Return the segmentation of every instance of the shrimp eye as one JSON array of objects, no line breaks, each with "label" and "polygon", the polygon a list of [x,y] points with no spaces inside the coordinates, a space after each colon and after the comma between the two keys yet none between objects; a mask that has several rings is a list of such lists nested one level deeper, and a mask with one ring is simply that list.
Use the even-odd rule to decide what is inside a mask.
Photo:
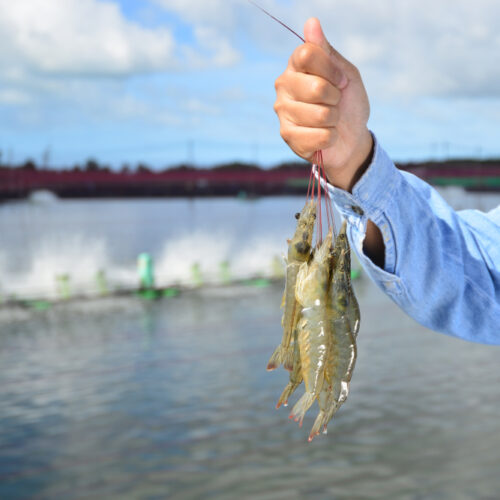
[{"label": "shrimp eye", "polygon": [[300,213],[298,212],[295,214],[295,218],[298,220],[300,217]]}]

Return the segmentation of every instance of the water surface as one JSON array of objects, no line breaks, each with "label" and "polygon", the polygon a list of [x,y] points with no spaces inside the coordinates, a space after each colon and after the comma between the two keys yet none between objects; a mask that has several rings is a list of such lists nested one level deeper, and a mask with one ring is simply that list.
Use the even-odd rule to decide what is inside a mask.
[{"label": "water surface", "polygon": [[0,498],[133,498],[230,498],[440,498],[495,498],[500,487],[498,468],[500,461],[500,349],[472,344],[431,332],[416,325],[367,282],[357,286],[363,317],[358,346],[359,355],[349,398],[329,427],[329,433],[308,444],[307,438],[316,410],[311,408],[302,429],[287,418],[288,409],[273,409],[287,378],[284,371],[268,373],[263,369],[279,337],[281,288],[234,287],[200,291],[153,303],[124,298],[60,306],[46,312],[3,311],[1,316],[0,357]]},{"label": "water surface", "polygon": [[[0,307],[0,499],[143,499],[148,498],[279,499],[494,499],[500,490],[500,351],[497,347],[472,344],[426,330],[407,317],[364,277],[355,284],[363,318],[357,344],[359,355],[348,400],[331,423],[328,435],[306,443],[316,410],[311,408],[302,429],[287,419],[288,409],[273,409],[288,377],[282,369],[268,374],[264,366],[280,337],[282,287],[212,286],[184,293],[179,297],[150,302],[130,296],[61,303],[45,311]],[[192,263],[198,261],[205,276],[216,276],[221,261],[229,260],[232,272],[243,276],[268,272],[273,255],[282,253],[303,200],[299,197],[242,202],[237,200],[67,201],[41,206],[23,203],[0,206],[0,290],[4,293],[54,293],[54,276],[62,272],[72,273],[72,285],[90,286],[96,271],[105,266],[110,283],[136,284],[135,259],[141,250],[153,254],[160,282],[188,279]],[[467,194],[453,189],[444,193],[457,208],[476,207],[486,210],[498,204],[498,195]]]}]

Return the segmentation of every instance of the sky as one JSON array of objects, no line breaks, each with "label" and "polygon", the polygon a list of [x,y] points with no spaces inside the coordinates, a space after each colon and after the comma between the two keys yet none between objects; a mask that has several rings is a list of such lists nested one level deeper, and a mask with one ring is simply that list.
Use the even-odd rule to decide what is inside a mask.
[{"label": "sky", "polygon": [[[280,138],[278,120],[273,110],[275,80],[283,71],[292,52],[302,42],[243,0],[0,0],[0,139],[1,163],[20,163],[29,158],[55,168],[80,164],[91,158],[117,168],[142,162],[158,169],[187,162],[202,166],[235,161],[256,162],[264,166],[297,159]],[[500,157],[500,2],[496,0],[376,0],[261,0],[260,4],[300,33],[307,18],[318,16],[331,43],[360,69],[371,103],[370,128],[395,161],[406,161],[460,157]]]}]

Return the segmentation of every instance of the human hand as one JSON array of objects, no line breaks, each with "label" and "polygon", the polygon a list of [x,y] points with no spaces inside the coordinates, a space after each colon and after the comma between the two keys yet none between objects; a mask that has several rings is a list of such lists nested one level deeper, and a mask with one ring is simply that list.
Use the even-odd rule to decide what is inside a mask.
[{"label": "human hand", "polygon": [[311,162],[316,151],[322,150],[326,174],[331,184],[350,191],[362,173],[372,150],[373,140],[367,126],[370,110],[368,98],[358,69],[338,53],[325,38],[319,20],[312,18],[305,23],[304,32],[306,42],[294,51],[284,73],[278,77],[275,84],[277,96],[274,108],[280,120],[280,134],[295,154]]}]

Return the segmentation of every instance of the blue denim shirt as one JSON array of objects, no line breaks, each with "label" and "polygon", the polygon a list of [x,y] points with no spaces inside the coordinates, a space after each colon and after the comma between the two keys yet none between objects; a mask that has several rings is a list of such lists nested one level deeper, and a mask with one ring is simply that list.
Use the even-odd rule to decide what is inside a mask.
[{"label": "blue denim shirt", "polygon": [[[348,220],[348,236],[352,246],[365,270],[373,280],[392,300],[417,321],[428,328],[474,342],[500,344],[500,206],[487,213],[474,210],[454,211],[432,187],[412,174],[398,170],[376,139],[372,163],[354,187],[352,194],[338,188],[328,185],[334,203],[339,211]],[[380,228],[385,244],[385,263],[383,269],[377,266],[363,253],[362,248],[368,218]]]}]

